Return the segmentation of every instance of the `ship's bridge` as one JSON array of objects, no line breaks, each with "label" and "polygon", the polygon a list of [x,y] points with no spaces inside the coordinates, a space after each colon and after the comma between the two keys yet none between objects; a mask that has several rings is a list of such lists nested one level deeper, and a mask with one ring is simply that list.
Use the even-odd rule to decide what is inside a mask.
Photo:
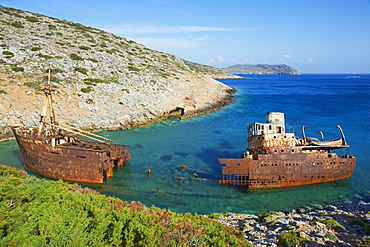
[{"label": "ship's bridge", "polygon": [[295,146],[296,142],[295,136],[291,128],[286,128],[285,126],[284,113],[276,112],[271,112],[266,114],[266,123],[255,123],[248,125],[248,150],[256,148],[284,146]]},{"label": "ship's bridge", "polygon": [[274,134],[284,134],[286,130],[285,129],[285,124],[284,113],[276,112],[270,112],[266,114],[266,123],[255,123],[248,125],[248,137],[255,136],[255,135]]}]

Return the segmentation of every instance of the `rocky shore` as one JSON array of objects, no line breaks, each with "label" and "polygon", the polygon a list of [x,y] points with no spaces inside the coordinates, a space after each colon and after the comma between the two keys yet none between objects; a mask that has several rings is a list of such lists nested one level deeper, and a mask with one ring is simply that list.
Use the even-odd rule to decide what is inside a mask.
[{"label": "rocky shore", "polygon": [[227,213],[218,215],[214,215],[216,219],[226,225],[236,227],[243,231],[246,239],[254,245],[259,247],[266,246],[295,246],[299,243],[299,246],[370,246],[370,203],[360,201],[357,203],[347,203],[330,206],[325,208],[312,211],[308,211],[302,208],[289,212],[275,212],[263,213],[258,216],[254,215]]}]

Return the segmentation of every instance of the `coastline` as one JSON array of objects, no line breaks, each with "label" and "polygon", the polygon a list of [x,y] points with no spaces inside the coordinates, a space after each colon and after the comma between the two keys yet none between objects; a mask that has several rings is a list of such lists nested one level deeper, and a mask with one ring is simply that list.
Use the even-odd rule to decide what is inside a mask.
[{"label": "coastline", "polygon": [[[181,111],[174,113],[166,112],[159,113],[157,118],[153,118],[148,117],[141,122],[134,124],[130,123],[125,125],[98,125],[98,126],[94,124],[78,126],[82,129],[93,132],[97,132],[105,130],[120,130],[125,129],[140,128],[148,126],[164,119],[173,118],[178,118],[181,120],[183,120],[210,113],[218,110],[232,103],[236,98],[232,95],[238,90],[231,88],[226,90],[227,94],[224,95],[221,99],[210,105],[205,105],[204,107],[200,107],[193,110],[188,110],[181,114]],[[8,141],[15,139],[13,134],[9,126],[4,128],[0,128],[0,142]],[[20,115],[19,113],[15,115]]]}]

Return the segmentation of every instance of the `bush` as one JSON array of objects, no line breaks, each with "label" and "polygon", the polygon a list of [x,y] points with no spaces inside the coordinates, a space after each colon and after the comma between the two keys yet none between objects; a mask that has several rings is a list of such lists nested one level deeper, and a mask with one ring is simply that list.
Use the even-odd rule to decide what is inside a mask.
[{"label": "bush", "polygon": [[362,229],[363,229],[363,230],[366,234],[370,235],[370,224],[365,224],[367,225],[364,225]]},{"label": "bush", "polygon": [[269,222],[273,221],[274,218],[276,214],[276,212],[272,212],[268,213],[262,213],[259,215],[258,216],[258,217],[261,223],[262,222]]},{"label": "bush", "polygon": [[61,181],[51,181],[28,176],[22,171],[0,165],[0,246],[252,246],[244,241],[238,230],[223,225],[202,215],[178,214],[165,209],[161,209],[154,207],[146,207],[138,202],[125,202],[115,198],[104,196],[93,190]]},{"label": "bush", "polygon": [[31,51],[38,51],[42,49],[41,47],[35,47],[31,48]]},{"label": "bush", "polygon": [[75,70],[76,71],[81,73],[87,75],[88,70],[85,68],[80,67],[76,67]]},{"label": "bush", "polygon": [[351,226],[355,225],[364,226],[366,223],[360,219],[354,219],[350,220],[348,224]]},{"label": "bush", "polygon": [[76,54],[72,53],[71,55],[70,53],[70,57],[72,60],[81,61],[79,60],[84,60],[84,59]]},{"label": "bush", "polygon": [[24,85],[25,86],[29,86],[27,87],[33,88],[37,90],[40,90],[41,89],[39,84],[41,83],[38,82],[24,82],[23,86]]},{"label": "bush", "polygon": [[12,67],[12,69],[11,67],[12,71],[17,72],[23,72],[24,70],[24,68],[22,67]]},{"label": "bush", "polygon": [[51,30],[56,30],[56,26],[51,24],[48,24],[48,28]]},{"label": "bush", "polygon": [[86,88],[81,88],[81,92],[88,93],[94,90],[93,87],[89,86]]},{"label": "bush", "polygon": [[29,16],[25,17],[27,21],[34,22],[39,22],[39,19],[36,17],[32,16]]},{"label": "bush", "polygon": [[370,245],[370,237],[366,237],[364,238],[359,242],[354,245],[354,247],[369,247]]},{"label": "bush", "polygon": [[331,228],[331,229],[336,230],[344,230],[345,228],[345,227],[341,225],[341,224],[336,221],[331,219],[326,219],[328,220],[318,220],[317,222],[323,223],[324,224]]},{"label": "bush", "polygon": [[11,25],[12,26],[16,28],[24,28],[23,24],[20,22],[12,22]]},{"label": "bush", "polygon": [[278,244],[288,247],[293,247],[297,245],[302,242],[306,242],[311,240],[307,237],[301,237],[301,233],[297,231],[291,230],[281,235],[278,240]]},{"label": "bush", "polygon": [[3,51],[3,56],[4,54],[6,58],[10,58],[14,57],[14,53],[13,53],[9,51]]},{"label": "bush", "polygon": [[37,56],[41,58],[50,59],[54,58],[52,56],[43,54],[41,53],[39,53],[35,56]]},{"label": "bush", "polygon": [[325,237],[332,241],[337,242],[335,241],[339,241],[339,239],[336,235],[332,234],[329,234],[325,235]]},{"label": "bush", "polygon": [[87,46],[79,46],[80,49],[85,50],[90,50],[91,48]]}]

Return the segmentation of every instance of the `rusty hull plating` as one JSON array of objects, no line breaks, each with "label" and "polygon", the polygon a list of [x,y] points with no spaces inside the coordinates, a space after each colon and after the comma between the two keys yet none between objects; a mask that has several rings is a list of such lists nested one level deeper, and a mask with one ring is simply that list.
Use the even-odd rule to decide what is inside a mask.
[{"label": "rusty hull plating", "polygon": [[[255,123],[248,126],[248,148],[246,153],[243,153],[241,159],[234,159],[220,158],[219,163],[227,165],[222,167],[223,179],[219,181],[220,184],[245,185],[251,189],[284,187],[304,185],[327,182],[346,178],[351,176],[356,166],[356,158],[349,152],[349,148],[342,130],[339,125],[338,127],[343,138],[330,141],[320,141],[315,138],[306,137],[304,131],[305,127],[302,128],[303,139],[298,138],[290,129],[285,127],[284,114],[277,112],[272,112],[266,114],[266,123]],[[332,151],[336,149],[342,149],[347,152],[343,155],[339,155]]]},{"label": "rusty hull plating", "polygon": [[[93,183],[103,183],[105,180],[113,175],[113,167],[121,166],[126,160],[130,159],[130,155],[126,145],[114,145],[112,140],[75,128],[60,124],[55,121],[55,117],[52,105],[50,82],[44,87],[45,99],[39,127],[36,128],[13,126],[12,130],[18,143],[24,165],[29,170],[49,178],[80,182]],[[74,135],[79,135],[99,142],[82,141]],[[45,122],[48,107],[50,111],[50,123]]]}]

